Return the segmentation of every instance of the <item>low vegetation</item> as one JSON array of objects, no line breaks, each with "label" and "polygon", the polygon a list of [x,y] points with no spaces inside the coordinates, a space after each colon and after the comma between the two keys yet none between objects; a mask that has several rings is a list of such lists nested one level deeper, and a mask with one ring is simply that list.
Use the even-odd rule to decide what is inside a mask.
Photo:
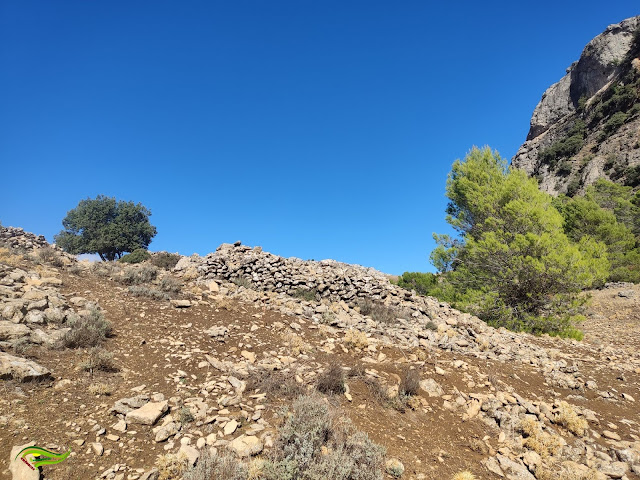
[{"label": "low vegetation", "polygon": [[61,346],[69,348],[84,348],[95,347],[103,343],[111,334],[112,328],[110,322],[104,319],[104,315],[100,310],[94,309],[86,316],[77,316],[68,321],[67,325],[70,329],[61,340]]},{"label": "low vegetation", "polygon": [[371,441],[366,434],[357,430],[348,419],[331,411],[323,397],[318,394],[299,396],[294,402],[290,412],[285,415],[285,420],[278,432],[278,436],[274,446],[262,461],[254,461],[248,466],[226,453],[222,452],[215,454],[207,452],[201,457],[196,466],[185,472],[182,461],[176,457],[163,456],[158,464],[161,473],[160,478],[179,478],[181,474],[185,480],[291,480],[320,480],[324,479],[343,480],[382,480],[385,449]]},{"label": "low vegetation", "polygon": [[86,358],[80,363],[80,368],[84,371],[92,373],[95,371],[113,372],[118,370],[113,360],[114,357],[113,353],[107,351],[99,347],[94,347],[89,350]]},{"label": "low vegetation", "polygon": [[117,262],[134,264],[141,263],[151,258],[151,254],[145,249],[140,248],[135,250],[131,253],[123,255]]}]

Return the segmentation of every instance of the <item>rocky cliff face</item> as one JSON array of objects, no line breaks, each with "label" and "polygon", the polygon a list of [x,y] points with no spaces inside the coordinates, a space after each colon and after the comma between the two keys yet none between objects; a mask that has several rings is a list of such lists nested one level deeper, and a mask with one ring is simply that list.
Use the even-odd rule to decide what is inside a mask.
[{"label": "rocky cliff face", "polygon": [[553,194],[566,193],[572,195],[603,177],[632,186],[640,185],[640,58],[640,15],[610,26],[586,45],[579,60],[571,65],[562,79],[547,89],[533,113],[530,130],[526,140],[513,159],[512,164],[538,179],[543,190]]}]

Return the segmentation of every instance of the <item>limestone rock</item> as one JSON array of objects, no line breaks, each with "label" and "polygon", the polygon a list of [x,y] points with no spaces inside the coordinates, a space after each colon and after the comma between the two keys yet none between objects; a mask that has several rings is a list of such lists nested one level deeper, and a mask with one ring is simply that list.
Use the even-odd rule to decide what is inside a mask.
[{"label": "limestone rock", "polygon": [[0,379],[13,379],[25,382],[35,380],[42,380],[50,378],[50,371],[44,367],[30,360],[0,352]]},{"label": "limestone rock", "polygon": [[160,402],[150,402],[141,407],[126,414],[126,422],[147,425],[154,425],[159,418],[168,410],[168,402],[167,400]]},{"label": "limestone rock", "polygon": [[40,472],[36,469],[32,469],[19,458],[16,457],[20,451],[26,447],[34,445],[34,442],[19,446],[12,447],[9,457],[9,469],[12,475],[12,480],[40,480]]},{"label": "limestone rock", "polygon": [[255,436],[249,436],[241,435],[232,441],[228,444],[228,448],[232,450],[239,457],[247,457],[255,455],[261,453],[264,447],[262,442]]}]

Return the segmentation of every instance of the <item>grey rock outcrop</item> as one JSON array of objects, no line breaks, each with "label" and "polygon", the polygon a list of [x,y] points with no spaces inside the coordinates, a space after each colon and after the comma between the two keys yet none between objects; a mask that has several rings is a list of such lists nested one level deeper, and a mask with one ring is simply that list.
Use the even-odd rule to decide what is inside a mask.
[{"label": "grey rock outcrop", "polygon": [[[546,90],[532,115],[530,129],[526,140],[512,160],[513,167],[525,170],[529,175],[538,177],[542,190],[554,194],[566,192],[571,182],[582,187],[593,183],[599,178],[604,177],[623,182],[628,180],[622,172],[624,168],[634,167],[640,164],[640,149],[635,148],[640,117],[632,115],[618,131],[603,139],[601,134],[607,119],[590,117],[590,109],[610,86],[623,80],[625,74],[638,67],[635,63],[634,38],[640,26],[640,15],[610,26],[586,45],[579,59],[568,68],[565,76]],[[578,120],[586,121],[587,125],[583,146],[570,156],[571,165],[565,163],[560,170],[557,164],[551,164],[540,159],[540,153],[567,137],[567,133]],[[612,165],[621,166],[616,175],[613,171]]]}]

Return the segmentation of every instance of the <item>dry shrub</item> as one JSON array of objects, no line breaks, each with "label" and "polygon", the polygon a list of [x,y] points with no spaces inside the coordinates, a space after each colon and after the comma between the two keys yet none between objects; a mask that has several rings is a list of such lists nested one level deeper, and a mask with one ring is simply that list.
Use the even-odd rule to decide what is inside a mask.
[{"label": "dry shrub", "polygon": [[364,300],[359,303],[360,314],[371,317],[374,321],[385,324],[395,323],[398,318],[408,319],[409,317],[408,312],[401,309],[385,305],[381,303],[368,300]]},{"label": "dry shrub", "polygon": [[101,371],[114,372],[118,370],[113,361],[114,354],[98,347],[93,347],[89,352],[87,358],[80,363],[80,367],[82,370],[91,372],[96,371]]},{"label": "dry shrub", "polygon": [[316,289],[298,288],[291,292],[290,296],[309,302],[316,302],[318,297],[319,293]]},{"label": "dry shrub", "polygon": [[17,266],[20,264],[21,256],[20,256],[8,248],[4,247],[0,247],[0,263],[2,263],[11,266]]},{"label": "dry shrub", "polygon": [[247,480],[248,476],[247,470],[243,463],[239,461],[230,453],[214,454],[207,450],[203,450],[196,465],[185,473],[181,480]]},{"label": "dry shrub", "polygon": [[579,416],[572,406],[565,401],[561,401],[554,419],[554,422],[563,426],[576,435],[582,437],[586,432],[588,428],[588,423],[585,418]]},{"label": "dry shrub", "polygon": [[476,479],[475,475],[471,472],[467,470],[456,473],[452,478],[452,480],[476,480]]},{"label": "dry shrub", "polygon": [[290,332],[281,336],[286,345],[289,347],[291,355],[296,356],[307,352],[312,348],[305,342],[304,342],[303,338],[298,335],[294,333]]},{"label": "dry shrub", "polygon": [[297,382],[293,373],[280,371],[257,370],[252,372],[247,381],[247,391],[259,391],[268,395],[276,396],[280,398],[294,398],[305,392],[304,386]]},{"label": "dry shrub", "polygon": [[61,346],[69,348],[82,348],[95,347],[102,343],[111,335],[112,329],[110,322],[106,321],[101,311],[93,309],[87,317],[74,317],[66,323],[71,328],[64,336],[61,341]]},{"label": "dry shrub", "polygon": [[178,411],[177,416],[177,421],[183,426],[194,421],[195,419],[191,411],[188,407],[184,406]]},{"label": "dry shrub", "polygon": [[321,392],[327,394],[341,394],[345,392],[345,377],[343,368],[338,363],[332,363],[318,378],[316,388]]},{"label": "dry shrub", "polygon": [[146,264],[139,265],[132,265],[125,268],[122,275],[118,279],[119,282],[127,285],[138,285],[151,282],[156,279],[158,272],[158,268],[152,265]]},{"label": "dry shrub", "polygon": [[110,277],[120,272],[122,268],[117,263],[113,262],[106,261],[102,262],[95,262],[91,263],[89,268],[90,272],[100,277]]},{"label": "dry shrub", "polygon": [[93,383],[88,386],[88,391],[91,395],[98,396],[110,396],[112,392],[112,389],[110,385],[103,383]]},{"label": "dry shrub", "polygon": [[535,418],[528,416],[520,422],[519,427],[526,436],[524,446],[536,452],[543,458],[554,455],[559,452],[562,446],[561,439],[557,436],[543,431],[541,426]]},{"label": "dry shrub", "polygon": [[418,371],[414,369],[406,369],[403,373],[399,387],[399,393],[405,395],[409,396],[418,395],[420,388],[420,375]]},{"label": "dry shrub", "polygon": [[168,300],[171,298],[165,292],[152,288],[140,285],[134,285],[128,287],[127,291],[134,297],[144,297],[156,300]]},{"label": "dry shrub", "polygon": [[165,292],[176,293],[180,292],[183,286],[182,282],[176,278],[170,275],[166,275],[161,278],[160,284],[160,289]]},{"label": "dry shrub", "polygon": [[160,455],[156,462],[156,466],[159,472],[158,480],[175,480],[181,478],[183,473],[187,471],[188,465],[188,458],[183,454],[179,456],[176,454],[167,454],[165,455]]},{"label": "dry shrub", "polygon": [[365,333],[359,330],[354,329],[350,329],[345,332],[343,341],[346,346],[356,348],[365,349],[369,344],[369,340]]},{"label": "dry shrub", "polygon": [[37,253],[37,257],[40,261],[44,263],[48,263],[56,267],[60,268],[64,266],[64,263],[58,251],[50,246],[45,246],[47,247],[40,248]]},{"label": "dry shrub", "polygon": [[[293,405],[293,410],[280,430],[270,460],[265,466],[263,472],[265,480],[275,480],[289,478],[364,480],[382,480],[382,463],[384,456],[384,448],[372,442],[365,433],[357,431],[348,419],[335,413],[330,412],[327,403],[317,394],[297,398]],[[300,477],[290,477],[286,474],[293,471],[301,473]],[[323,447],[326,454],[322,454]]]}]

